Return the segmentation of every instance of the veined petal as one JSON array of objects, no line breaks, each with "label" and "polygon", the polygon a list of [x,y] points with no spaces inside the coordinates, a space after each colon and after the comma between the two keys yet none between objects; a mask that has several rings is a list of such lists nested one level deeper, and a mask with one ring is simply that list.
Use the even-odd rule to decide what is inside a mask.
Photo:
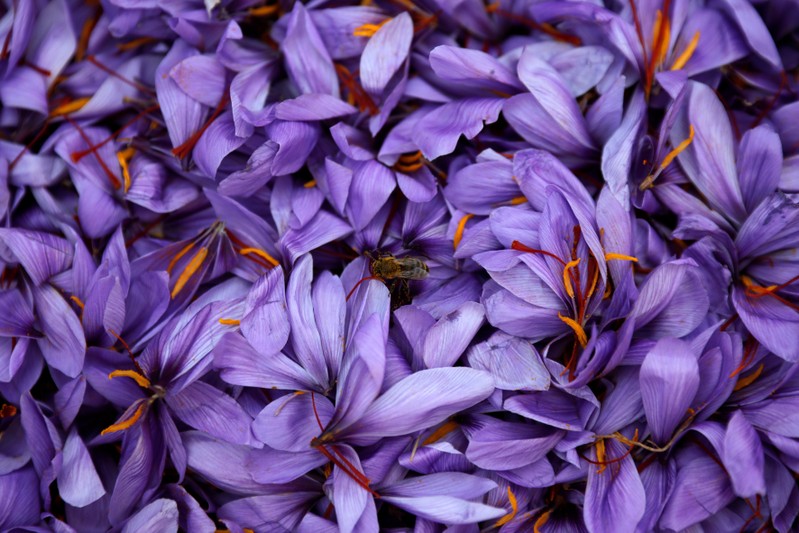
[{"label": "veined petal", "polygon": [[334,414],[334,405],[324,396],[311,393],[296,393],[286,395],[268,404],[258,415],[253,423],[253,431],[256,436],[269,447],[278,451],[293,452],[302,452],[307,451],[311,448],[310,441],[320,435],[329,424]]},{"label": "veined petal", "polygon": [[659,341],[646,356],[641,367],[640,376],[641,394],[644,408],[655,442],[666,444],[681,421],[685,419],[699,387],[699,370],[696,357],[685,342],[674,339],[664,338]]},{"label": "veined petal", "polygon": [[364,89],[373,95],[380,95],[386,87],[393,76],[400,68],[408,56],[414,32],[412,20],[408,12],[403,12],[382,26],[368,41],[361,56],[360,67],[360,78]]},{"label": "veined petal", "polygon": [[54,287],[48,284],[35,288],[34,293],[35,308],[39,315],[39,321],[45,336],[37,343],[49,365],[70,377],[75,377],[82,371],[86,348],[86,341],[83,329],[78,318],[70,306]]},{"label": "veined petal", "polygon": [[232,444],[212,437],[203,432],[197,431],[182,432],[182,440],[186,450],[188,466],[195,472],[218,488],[234,494],[256,494],[264,487],[253,479],[247,466],[247,462],[251,447]]},{"label": "veined petal", "polygon": [[245,303],[244,316],[241,320],[241,330],[248,342],[262,354],[272,354],[282,350],[289,338],[290,327],[288,318],[285,313],[286,307],[286,301],[284,275],[281,266],[271,269],[257,280],[249,290]]},{"label": "veined petal", "polygon": [[253,445],[254,441],[250,432],[251,418],[235,400],[223,392],[204,382],[197,381],[182,389],[178,394],[167,396],[166,400],[170,409],[178,418],[191,427],[204,431],[210,435],[236,444]]},{"label": "veined petal", "polygon": [[547,390],[550,385],[550,376],[540,356],[531,343],[522,339],[499,332],[493,335],[489,340],[474,346],[467,351],[467,357],[471,367],[489,372],[493,377],[497,388],[505,390]]},{"label": "veined petal", "polygon": [[295,4],[294,8],[288,16],[288,24],[285,38],[281,44],[286,63],[286,67],[292,79],[303,94],[315,93],[328,94],[339,98],[339,88],[338,79],[330,56],[308,12],[302,4]]},{"label": "veined petal", "polygon": [[723,451],[721,458],[730,477],[735,494],[740,497],[745,498],[753,497],[757,494],[766,495],[766,483],[764,475],[764,453],[760,437],[741,411],[736,411],[730,419],[724,438]]},{"label": "veined petal", "polygon": [[747,211],[751,213],[766,197],[777,189],[782,171],[782,149],[779,136],[767,126],[758,126],[757,128],[747,131],[741,140],[738,153],[737,168],[743,199]]},{"label": "veined petal", "polygon": [[102,497],[106,492],[94,466],[90,455],[83,441],[74,428],[67,437],[63,450],[63,462],[57,479],[59,492],[64,501],[75,507],[84,507]]},{"label": "veined petal", "polygon": [[506,514],[505,509],[447,496],[426,496],[414,498],[393,496],[386,496],[384,500],[419,517],[436,522],[451,524],[475,524],[483,521],[496,519]]},{"label": "veined petal", "polygon": [[459,358],[483,323],[484,317],[484,310],[481,304],[473,302],[467,302],[456,311],[448,314],[438,320],[428,332],[424,344],[423,358],[427,368],[445,367],[453,365]]},{"label": "veined petal", "polygon": [[154,501],[143,508],[129,519],[122,530],[122,533],[134,533],[144,531],[151,531],[170,532],[178,530],[178,507],[175,501],[163,498]]},{"label": "veined petal", "polygon": [[291,121],[314,121],[325,120],[355,113],[357,109],[335,97],[328,94],[313,93],[301,95],[295,98],[282,101],[275,106],[275,116],[278,120]]},{"label": "veined petal", "polygon": [[482,51],[445,45],[435,47],[429,54],[430,65],[438,77],[462,87],[468,87],[478,89],[492,89],[504,92],[515,93],[523,88],[513,71],[492,56]]},{"label": "veined petal", "polygon": [[0,228],[0,238],[10,250],[36,285],[40,285],[55,275],[67,269],[71,265],[73,253],[72,248],[65,239],[50,234],[15,228]]},{"label": "veined petal", "polygon": [[[644,514],[646,498],[644,487],[632,458],[628,455],[626,447],[612,438],[605,443],[607,460],[613,460],[625,456],[621,461],[609,465],[606,469],[595,465],[589,465],[583,514],[588,530],[598,532],[633,531]],[[602,460],[596,456],[595,460]]]},{"label": "veined petal", "polygon": [[[422,370],[405,378],[389,389],[373,403],[358,422],[345,432],[353,438],[368,438],[405,435],[438,424],[453,414],[475,404],[489,396],[494,390],[493,381],[489,375],[480,371],[460,367]],[[443,395],[441,391],[450,391]]]},{"label": "veined petal", "polygon": [[[367,508],[368,500],[372,497],[363,486],[354,480],[351,473],[345,473],[340,467],[336,466],[332,474],[333,490],[332,502],[336,509],[338,525],[342,533],[352,533]],[[363,472],[359,456],[350,446],[338,445],[333,453],[340,457],[346,458],[347,466],[351,465],[356,472]]]},{"label": "veined petal", "polygon": [[464,99],[442,105],[425,115],[417,124],[416,142],[426,158],[433,159],[453,152],[462,134],[467,139],[473,139],[483,128],[485,124],[490,124],[497,121],[504,102],[502,98],[464,98]]}]

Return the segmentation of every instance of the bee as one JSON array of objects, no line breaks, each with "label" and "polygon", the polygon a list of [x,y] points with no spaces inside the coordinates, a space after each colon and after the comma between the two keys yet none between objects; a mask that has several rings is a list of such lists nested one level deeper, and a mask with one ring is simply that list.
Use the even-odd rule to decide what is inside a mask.
[{"label": "bee", "polygon": [[362,282],[371,279],[382,280],[387,286],[391,295],[391,301],[392,309],[396,309],[411,302],[410,286],[408,282],[412,280],[425,280],[429,274],[429,266],[419,257],[406,257],[398,258],[388,252],[375,257],[367,251],[365,255],[371,260],[370,267],[371,276],[361,279],[352,289],[347,297],[348,300]]},{"label": "bee", "polygon": [[368,257],[372,260],[370,267],[372,275],[383,280],[394,280],[398,279],[409,280],[421,280],[426,279],[429,273],[429,268],[420,258],[414,257],[409,257],[397,258],[391,254],[384,254],[376,258],[372,257],[369,253]]}]

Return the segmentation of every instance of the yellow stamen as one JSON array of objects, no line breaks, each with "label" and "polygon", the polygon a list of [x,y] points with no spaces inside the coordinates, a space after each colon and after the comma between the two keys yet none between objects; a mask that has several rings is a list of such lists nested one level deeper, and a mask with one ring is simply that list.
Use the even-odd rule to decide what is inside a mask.
[{"label": "yellow stamen", "polygon": [[266,252],[262,250],[255,248],[242,248],[239,252],[241,255],[254,254],[262,258],[274,266],[278,266],[279,262]]},{"label": "yellow stamen", "polygon": [[618,260],[629,261],[637,263],[638,261],[637,257],[622,254],[612,253],[605,253],[605,261],[608,262],[614,260]]},{"label": "yellow stamen", "polygon": [[436,442],[453,431],[459,427],[457,423],[453,421],[448,421],[442,425],[423,441],[422,445],[428,445]]},{"label": "yellow stamen", "polygon": [[767,287],[757,286],[752,279],[746,275],[742,275],[741,280],[746,290],[749,294],[756,295],[763,295],[771,293],[780,287],[778,285],[771,285]]},{"label": "yellow stamen", "polygon": [[195,246],[193,242],[187,245],[178,252],[173,258],[170,262],[167,267],[167,272],[171,274],[172,270],[179,260],[189,251]]},{"label": "yellow stamen", "polygon": [[548,510],[539,517],[534,524],[534,528],[533,533],[541,533],[541,529],[547,522],[553,510]]},{"label": "yellow stamen", "polygon": [[406,164],[404,163],[398,163],[394,165],[394,169],[401,172],[405,173],[414,172],[418,170],[424,166],[424,162],[420,161],[419,162]]},{"label": "yellow stamen", "polygon": [[652,186],[655,180],[666,167],[683,151],[691,144],[694,138],[695,131],[693,125],[689,125],[689,134],[688,138],[684,140],[675,148],[668,153],[659,166],[657,171],[646,178],[639,187],[642,191]]},{"label": "yellow stamen", "polygon": [[588,340],[585,332],[583,328],[579,323],[574,320],[559,313],[558,312],[558,317],[573,330],[578,341],[583,349],[587,344]]},{"label": "yellow stamen", "polygon": [[81,310],[83,310],[85,306],[84,304],[78,296],[74,295],[73,295],[69,297],[72,301],[76,303]]},{"label": "yellow stamen", "polygon": [[118,377],[127,377],[133,379],[140,387],[145,388],[149,388],[150,384],[149,379],[138,372],[133,370],[115,370],[109,374],[109,380]]},{"label": "yellow stamen", "polygon": [[129,147],[116,154],[123,175],[124,185],[124,192],[127,193],[131,184],[131,180],[128,163],[135,153],[136,151],[134,147]]},{"label": "yellow stamen", "polygon": [[91,97],[82,97],[70,101],[57,107],[50,112],[50,117],[53,117],[65,115],[75,112],[79,110],[83,107],[90,101]]},{"label": "yellow stamen", "polygon": [[598,469],[596,473],[599,474],[603,473],[606,468],[606,460],[605,462],[606,450],[604,440],[601,439],[596,442],[596,461],[600,464]]},{"label": "yellow stamen", "polygon": [[200,267],[208,254],[208,250],[206,247],[202,247],[192,258],[180,275],[171,293],[171,298],[173,298],[180,292],[191,277]]},{"label": "yellow stamen", "polygon": [[367,23],[362,25],[358,27],[353,31],[353,35],[359,37],[371,37],[384,25],[392,19],[388,18],[377,24]]},{"label": "yellow stamen", "polygon": [[303,185],[304,188],[312,188],[316,186],[317,184],[316,180],[310,180]]},{"label": "yellow stamen", "polygon": [[[590,298],[594,293],[598,283],[599,275],[599,269],[595,267],[593,275],[590,286],[586,294],[585,299]],[[608,283],[608,288],[610,285]]]},{"label": "yellow stamen", "polygon": [[139,420],[143,414],[146,404],[142,402],[137,408],[133,415],[126,419],[118,423],[112,425],[101,431],[101,435],[104,435],[124,430],[129,428],[135,424]]},{"label": "yellow stamen", "polygon": [[681,70],[690,59],[695,51],[697,47],[700,36],[700,32],[698,30],[684,50],[675,60],[672,64],[671,70]]},{"label": "yellow stamen", "polygon": [[255,17],[260,17],[269,16],[275,14],[280,8],[279,4],[272,5],[266,5],[255,8],[250,9],[248,12],[249,15]]},{"label": "yellow stamen", "polygon": [[236,326],[240,325],[241,321],[237,319],[225,318],[221,318],[220,320],[219,318],[219,323],[223,325],[227,325]]},{"label": "yellow stamen", "polygon": [[455,250],[458,246],[462,239],[466,224],[474,215],[472,214],[465,214],[460,220],[457,226],[453,239],[453,244]]},{"label": "yellow stamen", "polygon": [[574,298],[574,292],[573,287],[571,281],[570,270],[575,267],[581,262],[579,258],[568,263],[564,266],[563,273],[563,281],[566,291],[570,298]]},{"label": "yellow stamen", "polygon": [[733,390],[736,391],[740,390],[746,387],[755,381],[761,374],[764,368],[764,364],[762,362],[757,369],[753,373],[738,380]]},{"label": "yellow stamen", "polygon": [[505,515],[495,522],[494,527],[500,527],[514,519],[518,511],[518,504],[517,500],[509,485],[507,488],[508,499],[511,506],[511,512]]}]

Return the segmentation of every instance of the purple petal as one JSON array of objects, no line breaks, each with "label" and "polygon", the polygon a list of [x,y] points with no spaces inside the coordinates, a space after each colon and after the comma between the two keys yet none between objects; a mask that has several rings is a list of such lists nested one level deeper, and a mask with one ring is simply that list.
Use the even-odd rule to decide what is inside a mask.
[{"label": "purple petal", "polygon": [[470,366],[476,369],[489,372],[493,377],[497,388],[505,390],[548,390],[550,383],[550,375],[543,363],[540,356],[531,343],[519,338],[497,332],[489,340],[471,347],[467,354]]},{"label": "purple petal", "polygon": [[308,483],[294,486],[275,488],[265,494],[232,501],[221,506],[218,513],[220,519],[242,525],[257,531],[265,531],[280,533],[295,531],[303,516],[308,512],[315,500],[320,497],[320,493],[311,489]]},{"label": "purple petal", "polygon": [[414,32],[413,23],[410,16],[407,12],[403,12],[382,26],[368,41],[361,56],[360,67],[360,76],[362,85],[365,90],[374,95],[378,95],[382,93],[395,73],[400,69],[408,56]]},{"label": "purple petal", "polygon": [[307,255],[299,259],[296,264],[289,281],[287,293],[288,316],[292,332],[291,338],[294,352],[298,360],[320,386],[324,387],[328,382],[329,377],[322,351],[321,342],[315,319],[311,288],[312,270],[313,266],[311,257]]},{"label": "purple petal", "polygon": [[329,459],[317,450],[310,449],[305,452],[286,452],[264,447],[263,449],[251,450],[247,460],[248,470],[253,479],[259,483],[272,484],[280,484],[289,482],[297,479],[314,469],[329,463]]},{"label": "purple petal", "polygon": [[750,212],[766,197],[777,189],[782,169],[782,149],[779,136],[767,126],[760,126],[746,132],[741,140],[738,154],[737,169],[743,198],[746,209]]},{"label": "purple petal", "polygon": [[254,441],[250,432],[251,418],[234,399],[211,385],[203,382],[195,382],[185,388],[177,394],[166,398],[169,408],[181,421],[194,428],[204,431],[210,435],[237,444],[252,445]]},{"label": "purple petal", "polygon": [[[328,425],[334,413],[334,408],[331,402],[323,396],[316,393],[312,399],[311,394],[298,395],[289,394],[272,402],[261,411],[253,423],[253,433],[268,446],[278,451],[293,452],[304,452],[309,450],[312,439],[318,437]],[[317,421],[317,415],[321,426]]]},{"label": "purple petal", "polygon": [[414,498],[391,496],[385,496],[384,500],[419,517],[436,522],[451,524],[472,524],[501,517],[507,513],[504,509],[447,496],[427,496]]},{"label": "purple petal", "polygon": [[193,99],[211,108],[215,107],[222,98],[226,87],[226,68],[212,55],[194,55],[186,58],[170,69],[169,76],[180,88],[184,92]]},{"label": "purple petal", "polygon": [[39,495],[39,480],[33,468],[26,467],[4,475],[0,477],[0,525],[3,529],[12,530],[17,526],[28,526],[38,523],[41,509],[41,503]]},{"label": "purple petal", "polygon": [[66,438],[63,450],[63,461],[57,481],[59,494],[66,503],[76,507],[84,507],[102,497],[106,492],[95,468],[90,455],[83,441],[74,428]]},{"label": "purple petal", "polygon": [[40,285],[55,275],[67,269],[72,261],[72,248],[65,239],[50,234],[20,229],[0,228],[0,238],[10,250],[36,285]]},{"label": "purple petal", "polygon": [[246,446],[236,445],[212,438],[206,434],[198,431],[189,431],[182,434],[182,438],[187,454],[188,466],[195,472],[220,489],[236,494],[255,494],[261,490],[262,485],[254,481],[247,466],[247,461],[251,448]]},{"label": "purple petal", "polygon": [[191,48],[182,40],[177,40],[169,52],[164,58],[155,73],[155,86],[161,111],[164,117],[172,146],[178,147],[197,131],[201,125],[205,114],[205,107],[198,101],[188,96],[168,74],[175,65],[190,57],[198,55],[197,51]]},{"label": "purple petal", "polygon": [[348,235],[353,230],[345,221],[321,209],[314,218],[301,228],[288,230],[281,239],[280,243],[289,259],[293,262],[303,255],[319,247]]},{"label": "purple petal", "polygon": [[338,79],[332,61],[316,28],[309,14],[302,4],[297,4],[288,16],[288,24],[285,38],[281,45],[286,63],[286,67],[292,79],[302,93],[307,94],[313,93],[328,94],[339,98],[339,88]]},{"label": "purple petal", "polygon": [[477,89],[485,89],[513,93],[521,90],[522,86],[512,70],[492,56],[482,51],[453,46],[443,45],[435,48],[430,52],[429,57],[430,66],[440,78],[461,87],[469,87]]},{"label": "purple petal", "polygon": [[230,333],[222,337],[214,350],[214,365],[220,372],[222,379],[231,384],[237,385],[288,390],[305,390],[313,388],[314,381],[307,371],[291,359],[279,352],[265,353],[256,350],[242,337],[234,333]]},{"label": "purple petal", "polygon": [[482,305],[474,302],[467,302],[456,311],[450,313],[441,318],[429,331],[424,343],[423,356],[427,368],[445,367],[452,366],[459,358],[483,323],[484,311]]},{"label": "purple petal", "polygon": [[730,477],[735,494],[740,497],[745,498],[753,497],[757,494],[766,495],[766,484],[764,474],[764,453],[760,437],[741,411],[736,411],[729,421],[724,438],[723,452],[721,458]]},{"label": "purple petal", "polygon": [[[332,502],[336,510],[337,520],[340,530],[344,533],[351,533],[362,516],[367,509],[367,504],[371,496],[362,486],[340,468],[336,467],[333,472],[333,495]],[[335,453],[346,458],[347,463],[352,465],[356,471],[361,472],[362,468],[360,459],[355,451],[350,446],[336,446]]]},{"label": "purple petal", "polygon": [[165,532],[178,530],[178,509],[175,501],[167,499],[158,499],[149,504],[129,519],[122,530],[122,533],[134,533],[144,531],[160,531]]},{"label": "purple petal", "polygon": [[675,339],[664,338],[660,340],[649,352],[643,362],[640,373],[641,394],[644,408],[650,428],[656,442],[663,444],[668,441],[681,421],[685,419],[699,387],[699,370],[696,358],[686,343]]},{"label": "purple petal", "polygon": [[212,122],[199,139],[193,151],[193,158],[199,170],[206,176],[210,178],[215,178],[218,169],[224,158],[243,144],[247,139],[236,136],[232,113],[225,112]]},{"label": "purple petal", "polygon": [[314,121],[330,119],[356,113],[357,109],[335,97],[328,94],[319,94],[315,93],[304,95],[278,103],[275,109],[275,116],[278,120],[289,121]]},{"label": "purple petal", "polygon": [[740,0],[723,0],[720,4],[721,10],[737,22],[738,29],[740,29],[752,52],[769,62],[777,70],[782,69],[782,62],[774,41],[767,28],[757,11],[750,3]]},{"label": "purple petal", "polygon": [[606,468],[589,464],[583,515],[589,531],[598,532],[633,531],[644,514],[647,496],[633,460],[623,445],[615,440],[611,439],[606,441],[606,452],[608,460],[624,456],[620,462],[616,462]]},{"label": "purple petal", "polygon": [[482,130],[485,124],[490,124],[497,121],[504,102],[501,98],[466,98],[455,102],[445,104],[428,113],[419,121],[415,140],[425,157],[432,160],[440,156],[453,153],[461,135],[468,139],[472,139]]},{"label": "purple petal", "polygon": [[574,396],[553,388],[548,391],[517,395],[505,400],[503,407],[508,411],[550,426],[571,431],[578,431],[584,428],[590,415],[594,409],[593,405]]},{"label": "purple petal", "polygon": [[286,300],[283,270],[280,266],[270,270],[255,282],[248,293],[245,303],[244,316],[241,320],[241,331],[248,342],[262,354],[272,354],[281,351],[288,340],[290,329],[289,321],[286,315]]},{"label": "purple petal", "polygon": [[356,230],[363,229],[375,216],[388,199],[396,185],[396,180],[393,172],[384,165],[374,160],[369,160],[355,166],[348,198],[347,213]]},{"label": "purple petal", "polygon": [[79,320],[68,303],[64,299],[55,288],[49,285],[43,285],[34,289],[34,297],[35,305],[45,337],[37,343],[49,365],[70,377],[76,377],[82,370],[86,348],[86,342],[83,330]]},{"label": "purple petal", "polygon": [[[488,397],[494,390],[493,381],[488,374],[468,368],[438,368],[418,372],[407,377],[392,387],[376,400],[357,423],[346,431],[350,435],[365,438],[403,435],[436,425],[455,413],[473,405]],[[450,391],[443,395],[441,391]]]},{"label": "purple petal", "polygon": [[481,417],[474,426],[465,428],[469,443],[465,453],[468,459],[479,468],[502,471],[518,468],[534,463],[545,457],[562,438],[563,432],[553,431],[543,426],[501,421],[490,417]]},{"label": "purple petal", "polygon": [[732,292],[732,302],[741,320],[754,337],[764,346],[777,355],[787,361],[794,362],[799,361],[799,346],[794,340],[799,333],[799,316],[796,311],[777,300],[767,296],[758,298],[747,295],[746,290],[740,287],[735,287]]}]

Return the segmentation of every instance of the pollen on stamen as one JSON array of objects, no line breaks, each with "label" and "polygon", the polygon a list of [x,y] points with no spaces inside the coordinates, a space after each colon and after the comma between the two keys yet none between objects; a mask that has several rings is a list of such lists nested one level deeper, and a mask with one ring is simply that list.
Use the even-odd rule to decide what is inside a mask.
[{"label": "pollen on stamen", "polygon": [[142,416],[144,412],[146,404],[142,402],[138,406],[135,412],[128,418],[120,422],[110,426],[101,431],[101,435],[104,435],[124,430],[133,426]]},{"label": "pollen on stamen", "polygon": [[760,376],[764,369],[764,363],[761,363],[755,371],[750,374],[739,379],[736,383],[733,389],[734,391],[738,391],[748,386],[756,380]]},{"label": "pollen on stamen", "polygon": [[639,261],[636,257],[622,254],[614,253],[605,253],[605,261],[608,262],[613,260],[630,261],[636,263]]},{"label": "pollen on stamen", "polygon": [[224,325],[236,326],[240,325],[241,321],[237,319],[227,318],[221,318],[217,321],[221,324]]},{"label": "pollen on stamen", "polygon": [[307,189],[314,188],[317,184],[316,180],[311,180],[303,184],[303,187]]},{"label": "pollen on stamen", "polygon": [[533,533],[542,533],[541,529],[548,521],[552,513],[552,510],[548,510],[539,517],[534,524],[533,529]]},{"label": "pollen on stamen", "polygon": [[582,348],[585,348],[588,342],[587,336],[583,328],[579,323],[572,319],[559,313],[557,317],[567,325],[573,330],[578,341]]},{"label": "pollen on stamen", "polygon": [[208,249],[206,247],[202,247],[197,251],[181,273],[171,293],[171,298],[175,298],[200,267],[204,261],[208,253]]},{"label": "pollen on stamen", "polygon": [[461,241],[465,230],[466,225],[469,220],[474,217],[474,214],[465,214],[460,220],[457,226],[453,239],[453,246],[456,250]]},{"label": "pollen on stamen", "polygon": [[81,299],[77,296],[76,295],[72,295],[71,297],[70,295],[70,300],[72,300],[82,311],[85,307],[85,306]]}]

